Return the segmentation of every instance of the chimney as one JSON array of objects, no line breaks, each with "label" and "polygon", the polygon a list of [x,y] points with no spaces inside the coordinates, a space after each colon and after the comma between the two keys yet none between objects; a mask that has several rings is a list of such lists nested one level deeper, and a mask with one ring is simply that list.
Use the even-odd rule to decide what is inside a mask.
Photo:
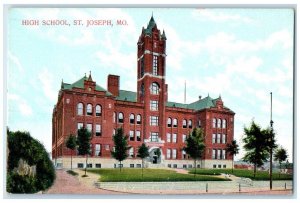
[{"label": "chimney", "polygon": [[119,96],[119,76],[115,75],[108,75],[107,83],[107,87],[108,91],[114,95],[115,96]]}]

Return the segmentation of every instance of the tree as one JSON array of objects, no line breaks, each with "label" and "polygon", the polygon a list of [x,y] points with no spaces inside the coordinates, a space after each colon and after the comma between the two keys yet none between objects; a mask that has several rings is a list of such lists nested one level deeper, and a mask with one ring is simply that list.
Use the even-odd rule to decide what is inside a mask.
[{"label": "tree", "polygon": [[149,147],[144,144],[146,143],[144,143],[138,148],[138,152],[137,156],[141,158],[142,160],[142,179],[143,177],[143,173],[144,163],[144,159],[149,156]]},{"label": "tree", "polygon": [[31,137],[30,132],[24,132],[18,131],[14,132],[7,130],[7,139],[9,154],[8,152],[7,169],[7,192],[12,193],[34,193],[45,190],[52,186],[55,179],[55,171],[53,163],[50,159],[48,154],[43,145],[37,140]]},{"label": "tree", "polygon": [[115,147],[114,151],[111,151],[112,156],[117,160],[119,161],[119,166],[121,172],[121,162],[127,158],[128,157],[128,153],[126,152],[132,147],[128,147],[128,136],[125,136],[122,128],[118,128],[115,134],[114,136],[113,134],[113,139]]},{"label": "tree", "polygon": [[86,175],[88,160],[88,156],[91,152],[90,146],[91,136],[91,132],[90,132],[85,128],[83,127],[78,130],[77,140],[78,148],[78,154],[81,155],[86,156],[86,160],[85,175],[83,176],[88,176]]},{"label": "tree", "polygon": [[232,142],[227,144],[226,149],[226,150],[232,157],[232,172],[233,174],[234,164],[234,157],[237,153],[238,155],[239,149],[239,147],[236,141],[237,140],[232,140]]},{"label": "tree", "polygon": [[77,142],[76,137],[77,136],[71,135],[67,138],[66,145],[66,147],[71,150],[71,171],[72,169],[72,158],[73,150],[75,150],[77,146]]},{"label": "tree", "polygon": [[[280,173],[281,171],[281,166],[282,162],[284,162],[287,158],[288,157],[287,152],[283,147],[278,148],[275,152],[274,159],[274,160],[279,162],[280,168]],[[279,176],[280,178],[280,174],[279,172]]]},{"label": "tree", "polygon": [[200,128],[194,128],[191,134],[187,137],[186,142],[185,140],[186,145],[183,149],[193,160],[194,158],[194,167],[195,171],[194,176],[195,178],[196,172],[196,163],[197,159],[201,159],[205,148],[204,139],[204,133],[202,129]]},{"label": "tree", "polygon": [[264,162],[268,160],[269,154],[269,143],[270,133],[269,129],[262,130],[260,126],[253,121],[252,122],[249,128],[245,127],[244,128],[244,134],[247,136],[243,138],[243,142],[245,143],[243,147],[245,149],[246,153],[244,157],[243,156],[243,160],[248,162],[254,164],[254,171],[253,175],[255,179],[256,173],[256,168],[262,166]]}]

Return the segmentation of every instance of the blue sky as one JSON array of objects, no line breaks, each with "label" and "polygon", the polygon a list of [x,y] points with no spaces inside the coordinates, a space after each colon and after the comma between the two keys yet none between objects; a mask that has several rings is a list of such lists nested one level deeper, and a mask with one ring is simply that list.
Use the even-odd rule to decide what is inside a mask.
[{"label": "blue sky", "polygon": [[[91,70],[94,81],[106,89],[107,74],[117,74],[121,76],[121,89],[136,91],[136,44],[143,26],[147,27],[152,11],[159,29],[165,30],[167,38],[167,62],[166,81],[169,85],[169,101],[184,102],[184,80],[187,84],[187,103],[197,100],[199,95],[216,98],[221,94],[224,104],[235,112],[235,137],[240,144],[243,134],[243,127],[250,124],[252,118],[263,127],[269,126],[270,116],[270,92],[273,91],[273,114],[274,126],[278,143],[287,149],[291,160],[293,140],[292,128],[293,96],[293,11],[289,9],[164,9],[153,8],[137,9],[54,8],[50,9],[13,8],[9,10],[8,25],[7,53],[8,71],[7,79],[8,85],[8,126],[13,130],[27,130],[44,144],[47,150],[51,151],[51,119],[53,107],[56,102],[62,78],[66,83],[73,83]],[[76,19],[110,19],[114,22],[118,19],[127,20],[128,26],[100,26],[96,27],[74,26],[24,26],[20,24],[23,19],[66,19],[71,23]]]}]

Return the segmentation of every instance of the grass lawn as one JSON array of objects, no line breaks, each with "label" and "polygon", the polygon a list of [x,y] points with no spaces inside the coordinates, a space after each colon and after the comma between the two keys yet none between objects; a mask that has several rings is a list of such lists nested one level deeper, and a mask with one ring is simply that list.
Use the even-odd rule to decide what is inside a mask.
[{"label": "grass lawn", "polygon": [[144,174],[142,180],[142,170],[140,169],[135,169],[123,168],[121,172],[117,169],[88,169],[88,173],[89,172],[95,173],[101,175],[100,181],[103,182],[154,182],[177,181],[226,181],[226,179],[209,175],[198,175],[198,173],[194,179],[194,175],[190,174],[180,174],[175,172],[175,171],[163,169],[144,169]]},{"label": "grass lawn", "polygon": [[[253,178],[253,170],[239,169],[234,169],[233,171],[233,175],[240,177],[251,178],[249,179],[256,180],[269,180],[269,173],[266,171],[257,171],[256,176],[257,177]],[[218,175],[222,173],[225,173],[232,174],[232,170],[230,169],[197,169],[196,172],[196,174],[205,175]],[[293,176],[288,174],[280,174],[280,178],[279,175],[279,173],[273,173],[273,180],[292,180],[293,178]],[[192,170],[189,170],[189,173],[194,174],[194,170],[190,169]]]}]

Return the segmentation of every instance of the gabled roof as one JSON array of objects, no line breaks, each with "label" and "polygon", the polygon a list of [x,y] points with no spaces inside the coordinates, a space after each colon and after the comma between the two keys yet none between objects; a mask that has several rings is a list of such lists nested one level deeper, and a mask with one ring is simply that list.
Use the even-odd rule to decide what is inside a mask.
[{"label": "gabled roof", "polygon": [[[143,28],[143,33],[147,34],[145,35],[150,35],[151,37],[152,33],[152,29],[156,26],[156,23],[152,15],[151,18],[148,24],[146,29]],[[161,38],[165,40],[167,39],[166,36],[165,32],[163,30],[163,32],[160,36]]]},{"label": "gabled roof", "polygon": [[135,92],[123,90],[119,90],[119,96],[115,99],[123,101],[136,102],[137,100],[137,93]]},{"label": "gabled roof", "polygon": [[[75,87],[75,88],[79,88],[83,89],[84,87],[84,81],[89,79],[85,76],[83,77],[77,81],[71,84],[66,83],[62,82],[61,86],[61,90],[66,90],[66,89],[70,90]],[[107,96],[111,96],[112,94],[108,91],[102,87],[96,84],[96,88],[94,88],[98,91],[103,91],[105,92]]]}]

